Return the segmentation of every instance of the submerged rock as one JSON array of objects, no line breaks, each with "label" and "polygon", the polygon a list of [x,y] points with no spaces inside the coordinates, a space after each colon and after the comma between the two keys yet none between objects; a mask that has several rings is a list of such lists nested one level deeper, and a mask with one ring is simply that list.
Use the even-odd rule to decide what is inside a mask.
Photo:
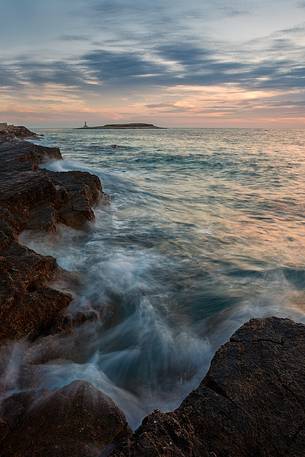
[{"label": "submerged rock", "polygon": [[[87,382],[76,381],[71,384],[53,392],[47,391],[36,393],[14,395],[4,401],[0,410],[0,423],[6,431],[3,435],[2,443],[0,437],[1,457],[100,457],[102,452],[110,446],[114,446],[117,440],[127,437],[130,433],[125,417],[112,400]],[[12,414],[12,410],[20,414]]]},{"label": "submerged rock", "polygon": [[235,333],[227,344],[220,348],[213,359],[208,373],[198,388],[189,395],[178,409],[171,413],[155,412],[146,418],[131,439],[126,439],[110,456],[115,457],[226,457],[230,456],[239,457],[300,457],[305,455],[305,363],[304,359],[305,341],[305,326],[286,319],[269,318],[260,320],[252,320]]}]

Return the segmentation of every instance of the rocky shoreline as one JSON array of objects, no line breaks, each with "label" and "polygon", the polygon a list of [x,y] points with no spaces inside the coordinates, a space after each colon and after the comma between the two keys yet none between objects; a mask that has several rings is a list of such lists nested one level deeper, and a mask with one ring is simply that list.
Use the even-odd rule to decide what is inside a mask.
[{"label": "rocky shoreline", "polygon": [[[67,292],[52,288],[52,282],[65,275],[52,257],[42,256],[20,244],[18,238],[22,230],[43,231],[55,231],[59,223],[78,229],[84,228],[94,217],[93,207],[100,201],[109,202],[97,176],[82,172],[53,172],[39,168],[45,161],[62,159],[59,149],[41,146],[23,140],[36,135],[23,127],[10,127],[10,131],[0,133],[0,392],[0,457],[102,457],[110,455],[114,457],[204,457],[253,456],[264,457],[281,456],[300,457],[305,454],[305,365],[304,360],[305,326],[286,319],[271,318],[250,321],[235,333],[227,344],[219,349],[213,359],[208,373],[197,389],[190,394],[176,411],[168,413],[155,412],[145,418],[140,428],[133,434],[123,414],[112,400],[87,382],[77,381],[55,391],[35,389],[23,391],[6,388],[11,381],[9,373],[3,376],[12,341],[35,341],[40,337],[62,331],[66,324],[68,307],[73,297]],[[71,326],[81,325],[88,316],[80,316]]]},{"label": "rocky shoreline", "polygon": [[24,230],[56,231],[56,224],[61,223],[74,228],[81,228],[89,221],[95,220],[92,206],[102,199],[107,200],[107,196],[103,193],[99,179],[89,173],[77,172],[60,173],[39,169],[39,165],[48,160],[58,160],[62,158],[58,148],[48,148],[25,141],[6,137],[0,144],[0,216],[1,279],[0,292],[1,305],[0,314],[1,323],[0,334],[0,341],[22,338],[26,336],[30,338],[35,337],[55,324],[61,311],[67,307],[71,300],[70,296],[47,286],[60,272],[55,259],[41,256],[18,243],[18,235]]}]

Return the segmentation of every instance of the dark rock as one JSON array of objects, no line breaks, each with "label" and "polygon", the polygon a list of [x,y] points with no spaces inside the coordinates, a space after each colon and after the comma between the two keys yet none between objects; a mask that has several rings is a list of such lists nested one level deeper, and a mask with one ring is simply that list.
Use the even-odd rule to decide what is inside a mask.
[{"label": "dark rock", "polygon": [[1,136],[0,139],[0,150],[1,166],[0,173],[6,173],[37,170],[39,165],[49,160],[61,160],[62,158],[61,154],[58,148],[51,148],[38,145],[25,141],[21,141],[1,142]]},{"label": "dark rock", "polygon": [[138,457],[142,456],[153,457],[206,457],[273,457],[277,456],[293,457],[305,455],[305,364],[304,360],[305,340],[305,326],[286,319],[270,318],[261,320],[252,320],[235,333],[229,342],[219,349],[212,362],[209,372],[198,388],[188,396],[179,408],[174,413],[164,413],[156,412],[147,417],[131,439],[126,440],[112,453],[112,457]]},{"label": "dark rock", "polygon": [[81,228],[88,221],[94,221],[94,213],[91,207],[102,197],[106,197],[102,193],[99,178],[88,173],[75,171],[75,172],[58,173],[52,172],[48,172],[48,176],[51,178],[56,187],[57,191],[61,196],[59,199],[58,212],[58,220],[67,225],[76,228]]},{"label": "dark rock", "polygon": [[[100,457],[103,450],[123,437],[127,437],[130,433],[125,417],[111,399],[86,382],[76,381],[71,384],[53,392],[44,392],[28,406],[27,400],[14,398],[5,401],[11,403],[11,407],[2,409],[2,423],[7,424],[9,431],[2,441],[1,457]],[[20,412],[18,418],[11,416],[11,408]]]},{"label": "dark rock", "polygon": [[84,130],[97,129],[164,129],[161,127],[155,126],[154,124],[140,123],[128,123],[124,124],[108,124],[101,126],[96,126],[90,127],[85,124],[85,126],[77,129],[77,130],[81,130],[86,129]]},{"label": "dark rock", "polygon": [[[82,228],[89,221],[95,220],[92,207],[101,198],[107,202],[107,197],[102,191],[100,180],[96,176],[83,172],[72,172],[60,173],[39,169],[39,166],[47,160],[58,160],[62,158],[58,148],[50,148],[11,138],[3,142],[4,132],[0,129],[0,246],[1,250],[0,263],[0,342],[10,339],[29,337],[33,338],[50,330],[63,321],[63,311],[71,301],[71,295],[49,288],[48,283],[58,278],[61,272],[53,258],[40,256],[34,252],[19,245],[18,236],[23,229],[36,230],[55,231],[58,223],[62,223],[78,229]],[[13,132],[21,137],[27,136],[27,130],[19,128]]]},{"label": "dark rock", "polygon": [[46,206],[42,207],[35,208],[31,210],[29,216],[29,220],[26,226],[26,230],[44,231],[49,232],[56,232],[56,226],[58,223],[58,216],[55,209],[51,206]]},{"label": "dark rock", "polygon": [[14,394],[0,401],[0,449],[1,447],[1,441],[3,441],[9,433],[13,431],[23,420],[26,412],[35,398],[35,392],[26,392],[24,393],[20,393]]},{"label": "dark rock", "polygon": [[30,130],[23,126],[18,126],[3,124],[1,124],[0,133],[0,141],[11,141],[16,139],[17,138],[34,138],[38,137],[38,135]]},{"label": "dark rock", "polygon": [[83,172],[70,172],[60,173],[37,169],[39,165],[48,159],[61,159],[61,154],[57,148],[48,148],[25,142],[0,143],[0,158],[1,162],[0,179],[0,207],[4,208],[19,219],[18,231],[26,228],[39,230],[44,229],[54,231],[58,222],[77,228],[81,228],[88,221],[94,220],[94,214],[91,207],[101,198],[107,199],[101,188],[101,183],[96,176]]},{"label": "dark rock", "polygon": [[38,334],[52,325],[58,318],[59,313],[68,306],[72,298],[68,295],[48,287],[47,283],[54,279],[59,272],[55,259],[51,257],[47,257],[39,255],[27,248],[20,245],[14,240],[1,254],[0,261],[0,341],[8,339],[17,339],[26,336],[32,337]]}]

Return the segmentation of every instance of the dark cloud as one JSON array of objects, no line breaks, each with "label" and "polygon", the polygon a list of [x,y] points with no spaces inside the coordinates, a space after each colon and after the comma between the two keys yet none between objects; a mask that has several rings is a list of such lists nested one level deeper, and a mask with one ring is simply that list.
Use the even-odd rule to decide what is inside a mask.
[{"label": "dark cloud", "polygon": [[169,86],[177,84],[195,84],[208,85],[222,83],[239,82],[248,71],[248,66],[240,62],[228,61],[223,61],[212,56],[213,52],[207,49],[201,49],[187,45],[173,45],[155,47],[153,54],[149,57],[144,54],[125,52],[99,50],[86,54],[82,59],[82,65],[89,69],[96,79],[104,84],[113,85],[120,85],[127,87],[133,85],[144,85]]},{"label": "dark cloud", "polygon": [[25,81],[40,85],[41,84],[52,83],[56,84],[71,85],[77,85],[81,83],[82,79],[79,74],[69,65],[63,62],[40,63],[34,62],[21,62],[20,65],[21,72]]},{"label": "dark cloud", "polygon": [[189,65],[193,66],[202,64],[205,60],[213,55],[213,51],[210,49],[206,49],[187,43],[174,43],[172,44],[166,44],[158,46],[155,50],[162,57],[169,60],[177,62],[183,65]]},{"label": "dark cloud", "polygon": [[290,89],[305,89],[305,66],[295,66],[281,67],[277,65],[274,65],[270,72],[265,74],[268,79],[261,81],[253,81],[255,86],[260,88],[281,89],[289,90]]},{"label": "dark cloud", "polygon": [[80,90],[90,89],[90,73],[88,69],[82,67],[78,64],[67,63],[62,61],[40,62],[25,57],[24,59],[20,59],[12,64],[8,64],[0,66],[0,88],[8,87],[9,88],[20,89],[30,83],[36,86],[41,86],[47,84],[53,84],[68,88],[71,87]]},{"label": "dark cloud", "polygon": [[15,68],[12,66],[4,65],[0,65],[0,88],[10,88],[15,87],[15,88],[20,86],[20,81],[16,72]]},{"label": "dark cloud", "polygon": [[103,82],[115,82],[119,81],[127,83],[132,83],[133,80],[146,77],[151,78],[157,77],[165,71],[162,65],[150,61],[139,54],[130,52],[114,52],[103,50],[97,50],[83,56],[82,61],[85,66],[92,71],[97,79]]},{"label": "dark cloud", "polygon": [[[24,56],[9,64],[3,63],[0,68],[0,87],[17,87],[29,82],[36,85],[57,84],[81,90],[91,90],[102,91],[111,88],[123,91],[131,87],[169,87],[175,85],[206,85],[237,84],[248,89],[273,89],[284,90],[305,88],[305,66],[301,63],[305,61],[305,49],[296,45],[290,36],[301,29],[301,25],[291,29],[264,38],[264,47],[259,58],[257,51],[253,52],[249,46],[234,52],[226,52],[225,47],[221,48],[215,44],[208,43],[204,46],[190,40],[179,42],[155,43],[148,48],[136,46],[133,50],[96,48],[70,61],[39,61],[33,58]],[[103,2],[103,8],[112,12],[117,3]],[[67,39],[77,38],[71,36]]]},{"label": "dark cloud", "polygon": [[[256,64],[226,59],[217,56],[216,52],[210,49],[204,49],[188,44],[183,45],[169,44],[154,48],[154,55],[163,59],[166,63],[162,64],[158,60],[150,59],[144,55],[134,53],[102,51],[95,51],[84,56],[82,62],[94,75],[97,80],[109,84],[126,86],[135,84],[170,86],[176,84],[195,85],[206,85],[236,83],[248,88],[271,88],[275,89],[288,88],[304,88],[305,66],[288,59],[276,59],[272,61],[264,59]],[[277,41],[274,46],[281,46]],[[290,47],[286,42],[285,46]],[[170,66],[171,63],[177,66]]]},{"label": "dark cloud", "polygon": [[91,41],[91,37],[87,35],[81,34],[77,35],[71,34],[64,34],[59,37],[59,41],[70,42],[87,41]]}]

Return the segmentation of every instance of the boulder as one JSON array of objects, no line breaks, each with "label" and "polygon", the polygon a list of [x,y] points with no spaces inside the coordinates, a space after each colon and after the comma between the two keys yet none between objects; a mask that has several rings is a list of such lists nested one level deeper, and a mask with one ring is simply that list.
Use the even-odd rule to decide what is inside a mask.
[{"label": "boulder", "polygon": [[62,158],[60,152],[57,148],[48,148],[23,141],[23,142],[0,143],[0,158],[1,162],[0,179],[0,208],[5,209],[10,215],[10,219],[18,219],[18,233],[23,229],[55,231],[58,222],[77,228],[81,228],[89,221],[95,220],[92,208],[101,198],[107,203],[107,197],[102,191],[100,180],[92,174],[84,172],[54,172],[38,169],[39,165],[48,160],[58,160]]},{"label": "boulder", "polygon": [[[71,384],[55,391],[46,391],[30,395],[18,397],[14,396],[6,400],[2,408],[1,424],[6,424],[8,430],[1,443],[1,457],[100,457],[103,451],[115,445],[116,441],[128,436],[130,432],[124,416],[111,399],[85,381],[76,381]],[[20,414],[16,417],[12,417],[12,408]]]},{"label": "boulder", "polygon": [[260,320],[252,320],[235,333],[227,344],[220,348],[213,359],[209,371],[199,387],[188,396],[177,410],[171,413],[162,413],[157,411],[145,418],[141,426],[130,439],[125,439],[110,456],[115,457],[234,457],[300,457],[305,455],[305,363],[304,359],[305,341],[305,326],[286,319],[269,318]]}]

